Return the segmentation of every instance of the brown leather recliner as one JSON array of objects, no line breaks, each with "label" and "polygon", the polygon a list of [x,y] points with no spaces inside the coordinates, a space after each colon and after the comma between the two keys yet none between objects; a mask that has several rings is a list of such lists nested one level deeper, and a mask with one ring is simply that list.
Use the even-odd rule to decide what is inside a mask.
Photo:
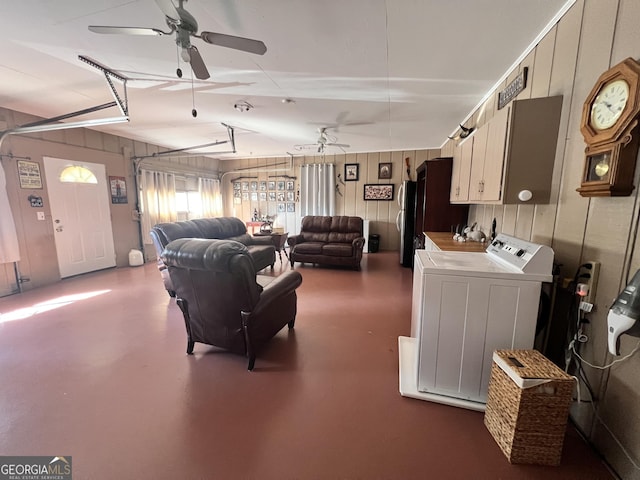
[{"label": "brown leather recliner", "polygon": [[164,249],[162,259],[168,270],[176,293],[177,303],[183,312],[188,339],[187,353],[192,355],[195,342],[206,343],[249,357],[248,369],[253,370],[256,352],[285,326],[294,327],[297,309],[297,299],[296,288],[303,282],[299,272],[288,271],[277,277],[256,275],[254,264],[245,245],[231,240],[180,239],[170,242]]}]

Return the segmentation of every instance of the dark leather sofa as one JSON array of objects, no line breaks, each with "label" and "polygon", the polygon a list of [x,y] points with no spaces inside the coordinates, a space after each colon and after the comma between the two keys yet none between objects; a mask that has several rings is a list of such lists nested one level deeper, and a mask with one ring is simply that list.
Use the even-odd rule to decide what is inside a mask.
[{"label": "dark leather sofa", "polygon": [[217,346],[235,353],[246,355],[249,359],[248,369],[253,370],[257,351],[287,324],[290,329],[294,327],[297,310],[297,299],[296,288],[302,283],[302,277],[297,271],[287,271],[277,277],[257,275],[247,247],[239,242],[228,240],[179,239],[169,243],[163,251],[162,260],[166,264],[175,289],[177,303],[183,313],[187,335],[187,353],[192,355],[195,342]]},{"label": "dark leather sofa", "polygon": [[296,262],[340,266],[349,266],[359,270],[365,241],[363,234],[363,219],[355,216],[307,216],[302,219],[301,232],[297,235],[289,236],[288,241],[290,248],[289,257],[292,268]]},{"label": "dark leather sofa", "polygon": [[273,269],[275,261],[275,248],[270,237],[253,237],[247,233],[246,224],[236,217],[218,217],[212,218],[195,219],[186,221],[155,224],[150,233],[157,253],[157,263],[164,285],[170,296],[175,296],[171,279],[161,258],[163,250],[171,241],[183,238],[224,239],[234,240],[247,246],[249,254],[254,264],[255,271],[259,271],[269,266]]}]

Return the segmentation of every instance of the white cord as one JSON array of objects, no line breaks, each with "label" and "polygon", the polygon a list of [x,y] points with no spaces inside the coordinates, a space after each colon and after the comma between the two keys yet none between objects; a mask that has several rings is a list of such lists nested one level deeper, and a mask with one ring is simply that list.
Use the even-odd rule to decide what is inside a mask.
[{"label": "white cord", "polygon": [[577,376],[571,376],[576,382],[577,400],[577,401],[579,405],[581,401],[580,388],[580,382]]},{"label": "white cord", "polygon": [[575,350],[575,346],[572,341],[570,348],[575,355],[583,362],[587,365],[593,368],[601,370],[605,370],[611,367],[616,364],[626,360],[635,354],[640,348],[640,341],[636,346],[630,353],[623,357],[615,360],[608,365],[600,366],[594,365],[590,363],[581,357]]}]

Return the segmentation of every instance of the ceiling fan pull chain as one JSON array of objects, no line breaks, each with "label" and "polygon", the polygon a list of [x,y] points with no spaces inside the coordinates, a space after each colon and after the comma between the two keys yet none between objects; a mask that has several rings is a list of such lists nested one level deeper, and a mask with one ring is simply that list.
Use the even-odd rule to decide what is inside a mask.
[{"label": "ceiling fan pull chain", "polygon": [[178,78],[182,78],[183,73],[180,67],[180,54],[178,45],[176,44],[177,63],[178,67],[177,66],[176,74]]},{"label": "ceiling fan pull chain", "polygon": [[197,117],[197,111],[195,107],[195,96],[194,85],[193,74],[193,70],[191,70],[191,80],[192,100],[192,115],[194,118]]}]

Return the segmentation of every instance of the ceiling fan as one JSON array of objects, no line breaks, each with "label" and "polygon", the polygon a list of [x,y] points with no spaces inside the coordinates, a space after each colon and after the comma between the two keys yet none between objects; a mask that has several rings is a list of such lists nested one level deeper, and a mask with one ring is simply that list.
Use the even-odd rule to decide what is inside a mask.
[{"label": "ceiling fan", "polygon": [[[170,30],[166,32],[156,28],[136,27],[102,26],[91,25],[87,28],[94,33],[107,34],[150,35],[167,35],[176,34],[176,43],[180,51],[182,59],[190,64],[197,79],[205,80],[211,77],[197,48],[191,44],[191,37],[199,38],[207,43],[261,55],[266,52],[266,45],[261,41],[219,33],[205,31],[198,33],[198,25],[196,19],[182,7],[187,0],[178,0],[178,6],[175,6],[172,0],[154,0],[166,17],[166,22]],[[182,72],[178,68],[177,74],[180,78]]]},{"label": "ceiling fan", "polygon": [[336,143],[338,139],[334,136],[330,135],[326,131],[328,127],[322,127],[318,129],[319,136],[315,143],[311,144],[307,144],[297,145],[293,146],[298,150],[302,150],[307,149],[316,148],[318,153],[323,153],[325,148],[331,146],[343,148],[347,148],[351,146],[347,144]]}]

